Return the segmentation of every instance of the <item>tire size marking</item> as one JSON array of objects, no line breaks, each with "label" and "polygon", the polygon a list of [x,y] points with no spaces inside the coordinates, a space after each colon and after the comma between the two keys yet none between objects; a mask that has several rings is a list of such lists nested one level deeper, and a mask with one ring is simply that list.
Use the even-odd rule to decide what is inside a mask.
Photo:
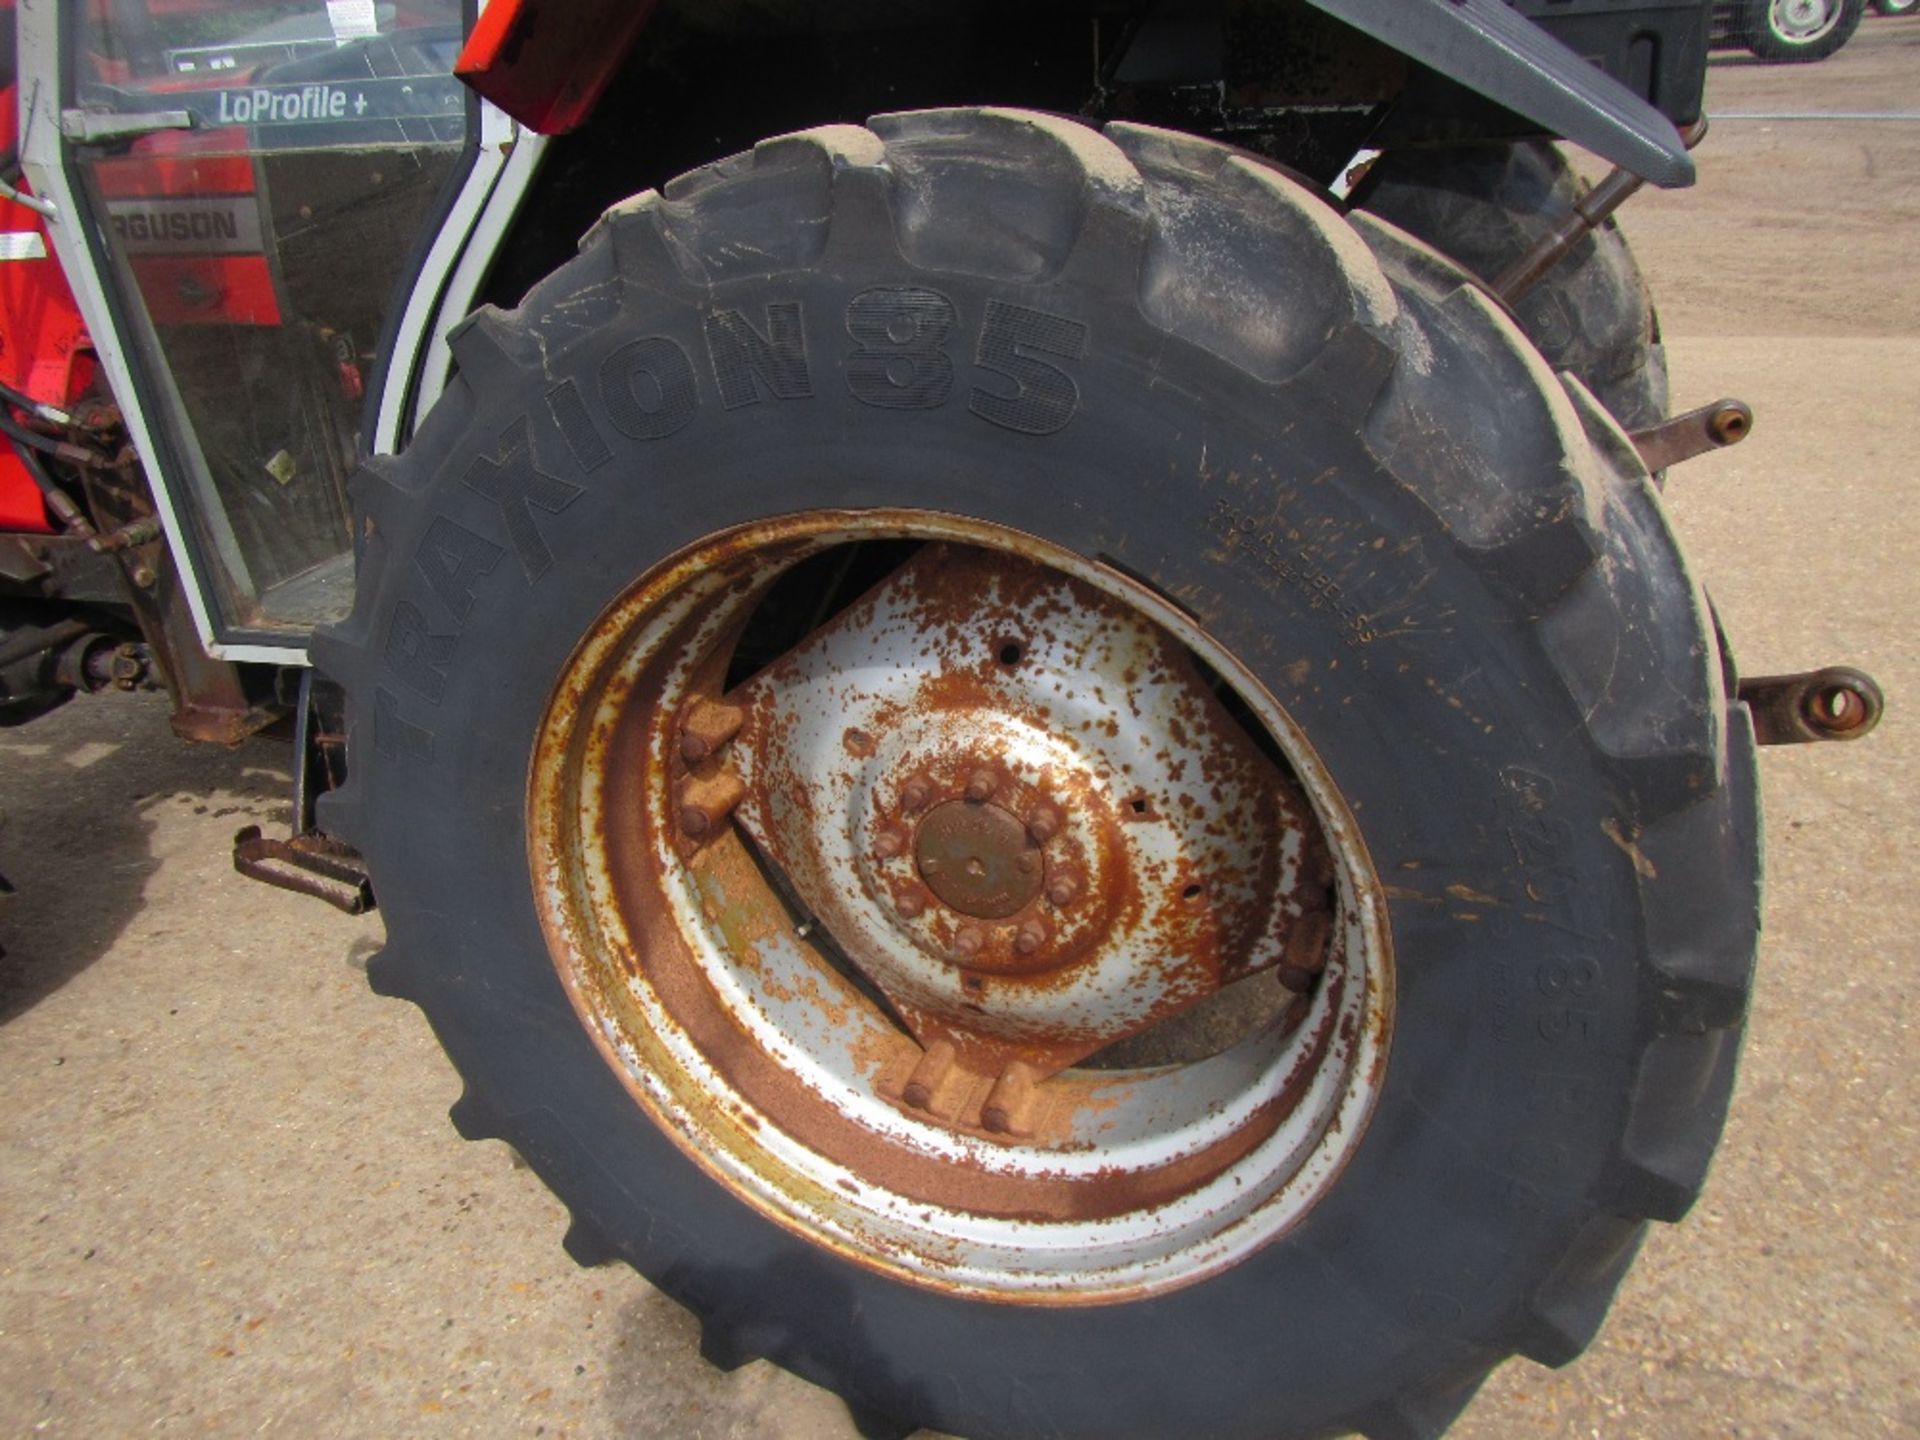
[{"label": "tire size marking", "polygon": [[[1589,949],[1569,938],[1558,937],[1531,960],[1531,973],[1521,978],[1505,958],[1493,968],[1490,980],[1494,1037],[1514,1041],[1524,1036],[1560,1051],[1584,1051],[1598,1041],[1605,972]],[[1510,765],[1502,768],[1494,794],[1495,823],[1507,841],[1517,876],[1530,900],[1549,909],[1565,908],[1577,892],[1577,878],[1564,856],[1572,830],[1555,812],[1559,786],[1547,775],[1528,766]],[[1502,915],[1500,928],[1505,931],[1512,922]]]},{"label": "tire size marking", "polygon": [[1271,521],[1254,518],[1225,498],[1215,500],[1206,526],[1222,539],[1223,558],[1236,559],[1296,590],[1315,611],[1327,611],[1336,618],[1343,641],[1356,649],[1372,643],[1378,636],[1368,617],[1344,595],[1342,588],[1299,543],[1299,535],[1285,532]]}]

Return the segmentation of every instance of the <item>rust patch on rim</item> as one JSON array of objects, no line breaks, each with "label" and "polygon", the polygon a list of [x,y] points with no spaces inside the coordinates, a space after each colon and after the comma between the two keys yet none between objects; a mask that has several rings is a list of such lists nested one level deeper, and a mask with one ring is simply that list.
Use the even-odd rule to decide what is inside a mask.
[{"label": "rust patch on rim", "polygon": [[[581,1018],[636,1099],[710,1174],[775,1220],[862,1263],[920,1282],[1036,1303],[1103,1303],[1191,1280],[1282,1227],[1341,1166],[1383,1067],[1392,995],[1372,872],[1331,860],[1349,822],[1337,815],[1331,842],[1294,779],[1239,726],[1183,645],[1112,592],[1039,562],[1065,558],[1035,540],[943,516],[809,516],[719,538],[656,569],[601,617],[558,682],[530,773],[531,856],[548,944]],[[828,544],[877,534],[925,537],[919,555],[739,688],[726,689],[730,657],[756,603],[787,568]],[[1219,1062],[1137,1073],[1073,1069],[1077,1061],[1265,970],[1304,994]],[[940,1212],[978,1221],[958,1237]],[[1336,905],[1335,876],[1360,904]]]}]

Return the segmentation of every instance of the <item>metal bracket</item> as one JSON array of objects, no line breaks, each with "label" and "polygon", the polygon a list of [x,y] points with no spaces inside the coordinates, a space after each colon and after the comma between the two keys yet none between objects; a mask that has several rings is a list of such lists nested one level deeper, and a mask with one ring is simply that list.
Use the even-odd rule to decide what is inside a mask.
[{"label": "metal bracket", "polygon": [[1671,418],[1655,426],[1633,433],[1630,437],[1648,470],[1654,474],[1703,454],[1739,443],[1751,433],[1754,416],[1748,404],[1734,399],[1724,399]]},{"label": "metal bracket", "polygon": [[368,873],[357,850],[317,828],[314,803],[321,792],[337,786],[342,776],[335,765],[341,737],[327,732],[313,671],[301,671],[293,740],[294,755],[293,834],[285,841],[266,837],[258,826],[246,826],[234,838],[234,867],[242,876],[324,901],[351,916],[375,909],[376,902]]},{"label": "metal bracket", "polygon": [[1758,743],[1769,746],[1860,739],[1875,729],[1886,706],[1882,689],[1871,676],[1851,667],[1837,666],[1800,674],[1757,677],[1740,681],[1737,698],[1751,709]]},{"label": "metal bracket", "polygon": [[375,902],[369,877],[357,852],[336,839],[317,831],[304,832],[284,841],[266,837],[258,826],[248,826],[237,833],[234,846],[234,868],[245,877],[322,900],[349,915],[360,915],[374,908]]}]

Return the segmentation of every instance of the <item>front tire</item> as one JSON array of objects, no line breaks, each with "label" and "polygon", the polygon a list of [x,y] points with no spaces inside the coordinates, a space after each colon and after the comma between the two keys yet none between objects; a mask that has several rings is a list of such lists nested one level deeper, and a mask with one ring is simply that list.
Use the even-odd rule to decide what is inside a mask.
[{"label": "front tire", "polygon": [[[902,115],[775,140],[617,208],[516,313],[482,312],[455,337],[461,372],[407,454],[355,481],[362,559],[355,612],[315,653],[348,693],[351,775],[322,818],[367,855],[390,931],[373,982],[422,1006],[465,1081],[461,1133],[509,1140],[573,1210],[576,1256],[624,1259],[699,1314],[712,1359],[768,1358],[843,1395],[872,1435],[930,1426],[971,1437],[1436,1436],[1508,1353],[1564,1364],[1590,1340],[1650,1218],[1678,1219],[1699,1190],[1730,1092],[1754,940],[1757,843],[1751,724],[1727,694],[1713,630],[1630,443],[1582,385],[1561,382],[1462,271],[1378,220],[1354,223],[1259,162],[1179,134],[996,110]],[[1028,1070],[1015,1088],[919,1079],[931,1031],[1004,1056],[1005,1010],[1075,982],[1077,958],[1022,989],[1023,934],[963,945],[966,917],[1013,913],[965,884],[926,898],[928,815],[995,806],[1024,791],[1002,859],[1044,853],[1045,904],[1091,906],[1118,935],[1144,908],[1184,935],[1216,904],[1278,882],[1327,950],[1272,972],[1293,997],[1155,1068]],[[1247,871],[1182,867],[1249,812],[1183,788],[1190,748],[1214,796],[1254,772],[1301,799],[1308,838]],[[840,613],[775,581],[846,536],[893,544],[869,589]],[[1200,1152],[1166,1116],[1219,1076],[1240,1077],[1193,1114],[1271,1117]],[[1009,736],[987,764],[930,741],[893,775],[867,769],[921,735]],[[1091,806],[1105,815],[1058,895],[1049,845]],[[1119,1008],[1038,1034],[1055,1056],[1128,1023]],[[1051,702],[1008,710],[1020,670],[1052,645]],[[756,799],[804,761],[851,781]],[[961,553],[937,626],[914,597]],[[1069,783],[1078,805],[1043,827],[1031,795]],[[727,745],[755,756],[747,787],[715,770]],[[1273,962],[1220,944],[1208,974]],[[1024,594],[1026,628],[979,626]],[[1081,606],[1119,606],[1072,646]],[[1169,683],[1183,721],[1152,719]],[[826,699],[796,720],[803,683]]]}]

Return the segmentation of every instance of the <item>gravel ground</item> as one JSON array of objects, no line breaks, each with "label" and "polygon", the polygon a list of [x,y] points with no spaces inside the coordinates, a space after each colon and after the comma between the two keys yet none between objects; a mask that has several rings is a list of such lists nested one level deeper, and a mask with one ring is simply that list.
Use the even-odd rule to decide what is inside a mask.
[{"label": "gravel ground", "polygon": [[[443,1114],[459,1087],[416,1011],[370,995],[361,973],[382,932],[233,876],[226,847],[241,824],[284,822],[285,762],[273,747],[193,751],[171,740],[158,701],[87,701],[0,739],[0,865],[22,892],[0,926],[0,1264],[0,1433],[841,1438],[852,1434],[835,1400],[760,1363],[724,1377],[697,1360],[692,1322],[627,1271],[577,1271],[558,1250],[563,1212],[503,1146],[459,1144]],[[1697,190],[1637,198],[1624,217],[1663,307],[1680,404],[1737,394],[1760,413],[1752,441],[1675,473],[1669,503],[1749,674],[1849,660],[1881,676],[1895,708],[1871,743],[1768,752],[1768,928],[1745,1063],[1722,1156],[1690,1221],[1654,1235],[1592,1352],[1559,1373],[1516,1363],[1498,1374],[1455,1432],[1462,1437],[1920,1436],[1917,1231],[1909,1178],[1919,1153],[1908,978],[1920,910],[1887,882],[1916,872],[1920,745],[1906,702],[1920,693],[1910,420],[1920,349],[1920,285],[1911,268],[1920,219],[1920,122],[1721,120],[1704,150]],[[1920,110],[1920,21],[1872,20],[1840,57],[1810,69],[1716,63],[1710,104],[1722,112]]]}]

